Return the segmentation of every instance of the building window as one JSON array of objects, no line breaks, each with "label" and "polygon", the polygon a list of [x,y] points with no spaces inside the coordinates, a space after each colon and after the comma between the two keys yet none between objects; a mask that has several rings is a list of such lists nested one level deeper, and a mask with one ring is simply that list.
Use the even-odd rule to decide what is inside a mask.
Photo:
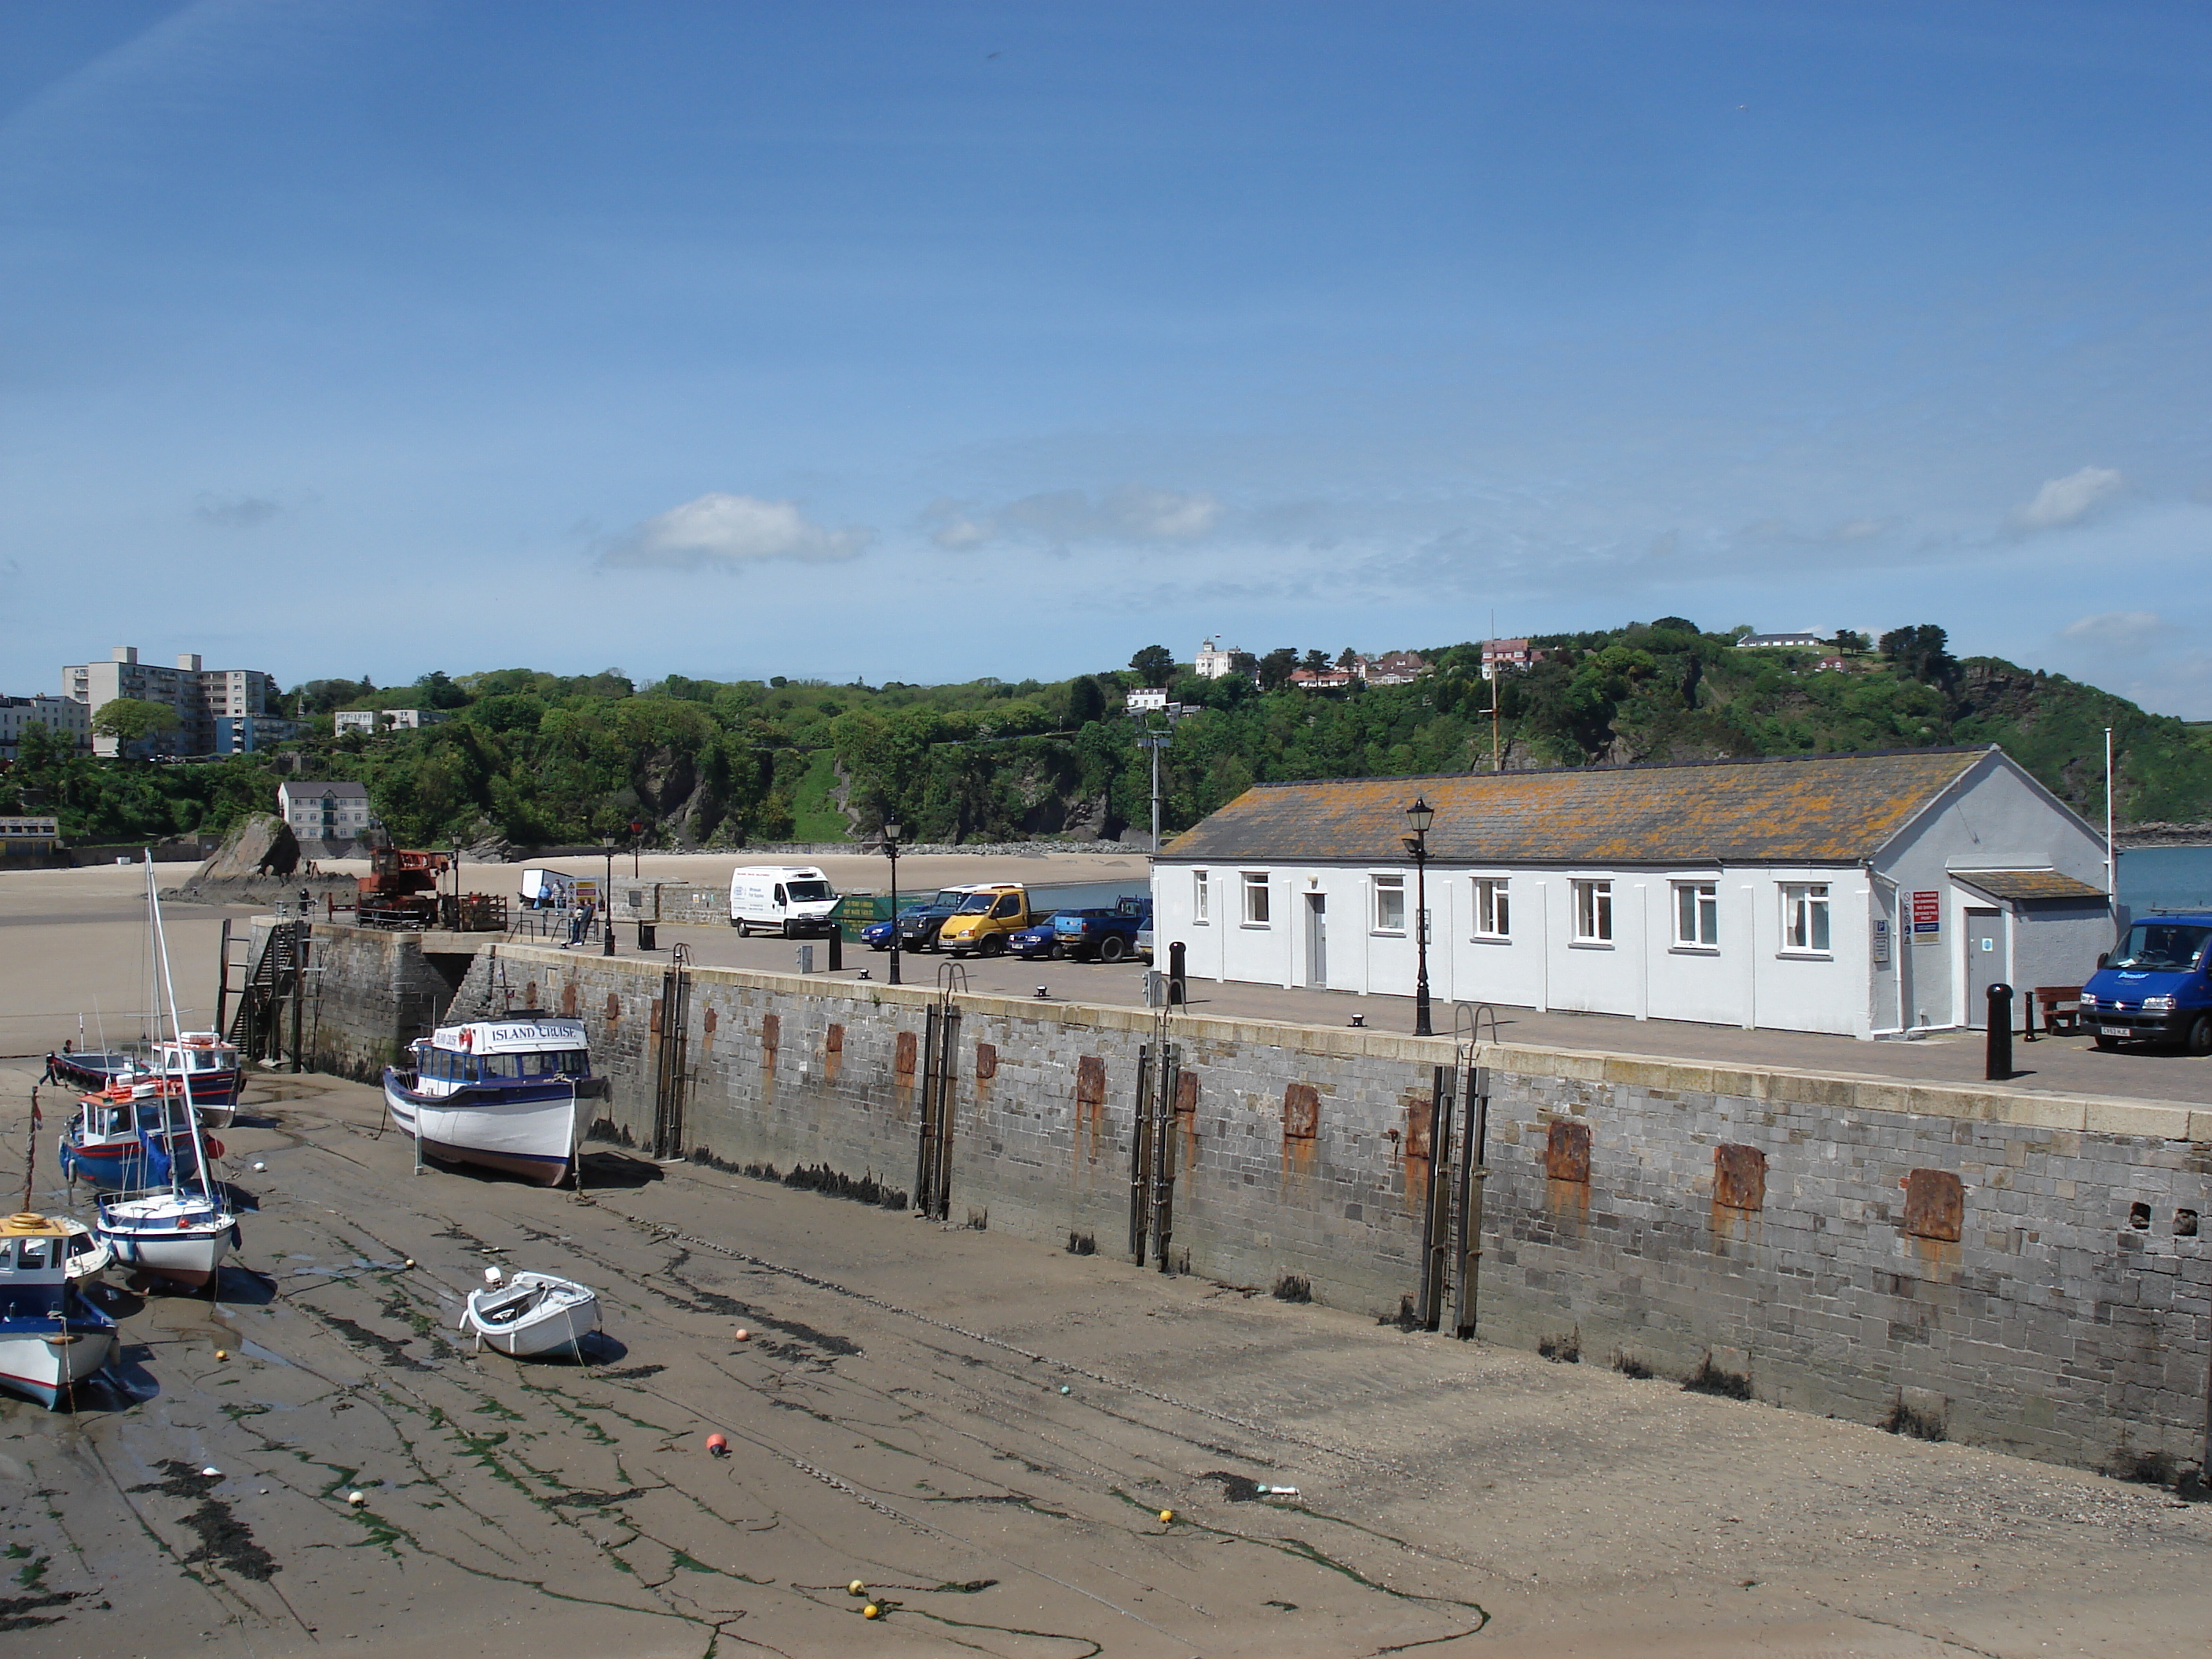
[{"label": "building window", "polygon": [[1827,954],[1831,949],[1829,886],[1826,884],[1791,884],[1782,886],[1784,951],[1813,954]]},{"label": "building window", "polygon": [[1710,949],[1717,946],[1717,884],[1678,883],[1674,884],[1675,910],[1675,944],[1680,947]]},{"label": "building window", "polygon": [[1608,880],[1577,880],[1572,883],[1574,907],[1574,940],[1578,943],[1609,943],[1613,939],[1612,883]]},{"label": "building window", "polygon": [[1506,939],[1510,933],[1509,879],[1500,878],[1475,878],[1474,882],[1475,936],[1483,939]]},{"label": "building window", "polygon": [[1265,872],[1247,872],[1243,873],[1243,917],[1245,925],[1264,927],[1268,925],[1270,918],[1268,878]]},{"label": "building window", "polygon": [[1403,935],[1406,927],[1406,906],[1404,877],[1395,876],[1374,876],[1374,931],[1382,933]]},{"label": "building window", "polygon": [[1193,916],[1194,922],[1203,925],[1210,922],[1210,872],[1204,871],[1195,871],[1193,876]]}]

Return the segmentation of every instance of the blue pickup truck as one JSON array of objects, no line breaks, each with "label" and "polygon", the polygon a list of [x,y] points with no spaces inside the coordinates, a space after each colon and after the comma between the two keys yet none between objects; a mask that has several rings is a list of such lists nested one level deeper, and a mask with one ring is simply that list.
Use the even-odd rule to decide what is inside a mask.
[{"label": "blue pickup truck", "polygon": [[2160,915],[2133,921],[2118,947],[2100,958],[2100,969],[2081,989],[2079,1019],[2100,1048],[2111,1049],[2127,1041],[2178,1042],[2193,1055],[2212,1053],[2212,911]]},{"label": "blue pickup truck", "polygon": [[1110,963],[1120,963],[1136,955],[1139,932],[1151,926],[1151,902],[1149,897],[1123,896],[1112,907],[1060,910],[1052,920],[1059,954],[1077,960],[1095,960]]}]

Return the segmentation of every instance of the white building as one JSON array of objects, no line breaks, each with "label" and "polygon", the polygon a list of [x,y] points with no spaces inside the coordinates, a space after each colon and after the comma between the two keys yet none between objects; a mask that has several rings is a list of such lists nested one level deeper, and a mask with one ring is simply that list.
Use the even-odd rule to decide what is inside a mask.
[{"label": "white building", "polygon": [[343,710],[334,714],[334,732],[341,734],[350,730],[371,735],[398,729],[418,729],[450,720],[450,710],[393,708],[377,710]]},{"label": "white building", "polygon": [[1156,938],[1184,945],[1194,976],[1410,996],[1415,985],[1416,871],[1402,841],[1417,795],[1433,809],[1426,877],[1432,998],[1866,1036],[1902,1029],[1980,1024],[1988,985],[2080,985],[2112,939],[2100,836],[1995,746],[1700,764],[1255,786],[1177,839],[1153,861]]},{"label": "white building", "polygon": [[1203,641],[1195,656],[1194,672],[1200,677],[1212,679],[1225,678],[1233,672],[1233,659],[1243,653],[1235,647],[1219,647],[1212,638]]},{"label": "white building", "polygon": [[90,710],[84,705],[67,697],[33,696],[29,697],[0,696],[0,757],[11,760],[19,757],[22,732],[29,726],[43,726],[64,740],[76,752],[88,753],[91,751]]},{"label": "white building", "polygon": [[[203,755],[216,752],[216,721],[222,717],[265,716],[274,685],[269,676],[256,670],[206,670],[200,654],[179,654],[173,668],[140,663],[137,647],[114,647],[108,661],[65,666],[62,672],[62,695],[86,708],[88,720],[106,702],[124,697],[164,704],[177,712],[178,730],[150,746],[161,752],[181,755]],[[93,737],[94,752],[111,757],[120,752],[118,738]]]},{"label": "white building", "polygon": [[1816,647],[1824,647],[1832,644],[1832,637],[1802,629],[1769,634],[1750,634],[1736,641],[1737,648]]},{"label": "white building", "polygon": [[367,787],[358,782],[340,781],[311,781],[287,780],[277,786],[277,810],[300,842],[339,842],[365,839],[374,823]]},{"label": "white building", "polygon": [[1484,680],[1492,680],[1502,672],[1523,672],[1546,657],[1543,649],[1533,647],[1527,638],[1487,640],[1482,643],[1480,672]]}]

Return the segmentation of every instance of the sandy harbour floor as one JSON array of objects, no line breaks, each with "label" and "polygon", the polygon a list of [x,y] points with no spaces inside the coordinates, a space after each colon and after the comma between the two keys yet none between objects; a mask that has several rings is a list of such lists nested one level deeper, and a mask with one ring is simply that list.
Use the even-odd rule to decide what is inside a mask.
[{"label": "sandy harbour floor", "polygon": [[[1371,1317],[1273,1297],[733,1175],[594,1151],[583,1196],[413,1165],[363,1085],[288,1075],[258,1079],[222,1166],[246,1198],[244,1249],[215,1297],[113,1292],[125,1340],[117,1382],[70,1413],[0,1403],[0,1622],[11,1655],[1360,1655],[1389,1652],[1701,1656],[2174,1655],[2202,1651],[2212,1607],[2212,1505],[2183,1506],[2165,1491],[1682,1391],[1674,1383],[1376,1326]],[[581,1361],[521,1363],[470,1349],[453,1329],[461,1296],[490,1264],[569,1273],[600,1291],[605,1336]],[[19,1147],[34,1070],[0,1064],[0,1128]],[[36,1201],[63,1208],[47,1146]],[[1253,1498],[1252,1482],[1299,1487],[1297,1500]]]}]

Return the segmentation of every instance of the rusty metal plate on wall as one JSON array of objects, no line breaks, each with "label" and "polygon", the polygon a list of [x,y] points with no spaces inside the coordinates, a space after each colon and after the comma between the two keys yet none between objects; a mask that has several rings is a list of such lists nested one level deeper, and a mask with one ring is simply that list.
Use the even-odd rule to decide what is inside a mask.
[{"label": "rusty metal plate on wall", "polygon": [[762,1018],[762,1046],[764,1050],[774,1053],[780,1046],[780,1015],[769,1012]]},{"label": "rusty metal plate on wall", "polygon": [[1547,1175],[1552,1180],[1587,1184],[1589,1181],[1590,1152],[1590,1126],[1585,1121],[1562,1119],[1554,1121],[1548,1126],[1546,1152]]},{"label": "rusty metal plate on wall", "polygon": [[1079,1060],[1076,1085],[1076,1102],[1080,1106],[1095,1108],[1103,1106],[1107,1090],[1106,1070],[1103,1058],[1093,1055],[1084,1055]]},{"label": "rusty metal plate on wall", "polygon": [[1736,1144],[1717,1144],[1714,1152],[1715,1176],[1713,1203],[1726,1208],[1754,1212],[1763,1209],[1766,1164],[1765,1154],[1757,1147]]},{"label": "rusty metal plate on wall", "polygon": [[1911,1170],[1902,1184],[1906,1193],[1905,1230],[1911,1236],[1943,1242],[1958,1242],[1961,1237],[1964,1210],[1963,1185],[1959,1176],[1948,1171],[1922,1169]]},{"label": "rusty metal plate on wall", "polygon": [[1199,1081],[1196,1072],[1183,1070],[1178,1073],[1173,1111],[1179,1115],[1194,1115],[1198,1109]]},{"label": "rusty metal plate on wall", "polygon": [[995,1045],[980,1042],[975,1045],[975,1075],[978,1080],[989,1080],[995,1077],[998,1063],[998,1051]]},{"label": "rusty metal plate on wall", "polygon": [[1284,1136],[1289,1139],[1310,1139],[1317,1138],[1320,1097],[1316,1085],[1303,1083],[1286,1085],[1283,1106]]},{"label": "rusty metal plate on wall", "polygon": [[915,1074],[919,1042],[915,1033],[909,1030],[896,1032],[894,1053],[894,1072],[898,1079],[911,1079]]}]

